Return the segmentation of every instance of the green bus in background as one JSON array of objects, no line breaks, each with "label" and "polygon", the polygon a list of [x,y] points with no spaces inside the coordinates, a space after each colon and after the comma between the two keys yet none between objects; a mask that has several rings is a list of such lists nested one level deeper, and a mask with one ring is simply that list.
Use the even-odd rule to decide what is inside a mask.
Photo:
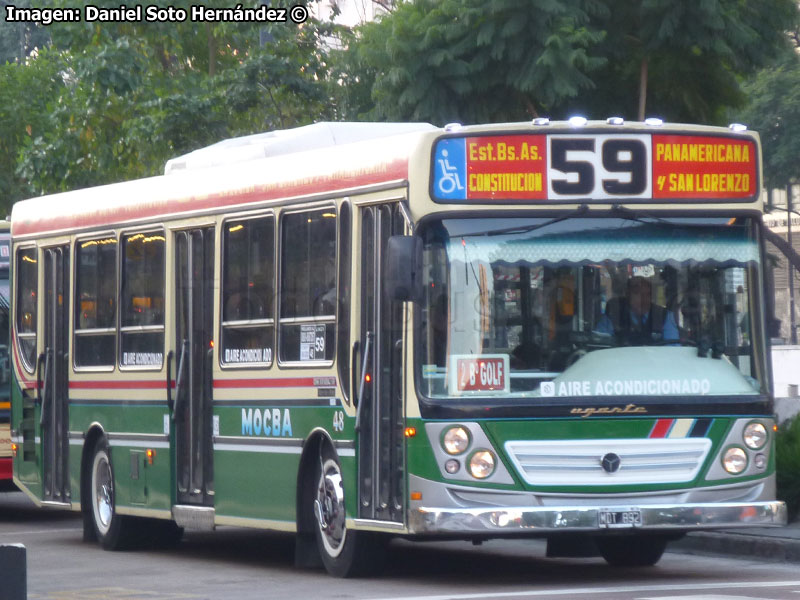
[{"label": "green bus in background", "polygon": [[242,526],[295,532],[298,565],[323,564],[335,576],[375,572],[390,538],[482,540],[499,537],[543,537],[552,556],[600,555],[613,565],[655,565],[669,541],[696,530],[785,524],[786,506],[775,499],[774,422],[768,352],[759,136],[740,126],[721,128],[640,122],[536,119],[533,123],[435,127],[424,124],[326,123],[229,140],[169,161],[162,176],[17,202],[12,215],[12,432],[15,483],[37,503],[82,512],[85,535],[114,550],[148,539],[175,542],[183,528]]}]

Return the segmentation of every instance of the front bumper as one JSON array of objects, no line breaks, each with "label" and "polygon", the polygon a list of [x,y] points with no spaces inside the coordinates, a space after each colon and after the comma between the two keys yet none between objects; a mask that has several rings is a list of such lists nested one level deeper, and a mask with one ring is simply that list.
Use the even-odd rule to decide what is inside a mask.
[{"label": "front bumper", "polygon": [[[417,507],[410,512],[409,529],[413,534],[474,535],[549,535],[555,533],[601,533],[619,530],[675,533],[701,530],[752,527],[781,526],[787,523],[786,504],[780,501],[727,503],[663,504],[583,506],[541,507],[451,508]],[[640,518],[636,524],[601,524],[608,513],[631,513],[639,510]]]}]

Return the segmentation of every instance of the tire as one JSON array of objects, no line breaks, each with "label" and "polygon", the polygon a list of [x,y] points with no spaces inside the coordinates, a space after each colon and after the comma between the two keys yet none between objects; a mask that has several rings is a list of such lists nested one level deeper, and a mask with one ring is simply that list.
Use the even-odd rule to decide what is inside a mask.
[{"label": "tire", "polygon": [[130,519],[117,514],[115,508],[115,481],[108,442],[104,437],[99,439],[94,449],[89,469],[89,501],[91,506],[90,513],[96,539],[105,550],[119,550],[129,548],[137,543],[142,536],[136,534],[136,529]]},{"label": "tire", "polygon": [[665,550],[668,541],[666,537],[651,535],[630,535],[626,536],[612,536],[596,538],[596,542],[601,555],[610,565],[617,567],[646,567],[655,565],[661,558]]},{"label": "tire", "polygon": [[342,475],[340,466],[335,457],[321,458],[322,465],[316,463],[314,483],[310,505],[313,512],[314,529],[317,546],[323,565],[331,575],[344,578],[353,577],[361,577],[376,574],[382,569],[385,557],[386,539],[377,533],[349,530],[346,525],[346,516]]}]

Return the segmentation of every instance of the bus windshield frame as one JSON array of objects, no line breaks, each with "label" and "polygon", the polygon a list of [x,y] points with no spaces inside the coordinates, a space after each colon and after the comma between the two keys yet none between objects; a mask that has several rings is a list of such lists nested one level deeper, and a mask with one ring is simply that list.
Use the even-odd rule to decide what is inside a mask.
[{"label": "bus windshield frame", "polygon": [[[418,312],[415,372],[422,403],[429,406],[533,407],[557,404],[653,404],[762,403],[769,390],[766,332],[749,326],[763,322],[763,255],[757,219],[751,216],[645,217],[612,215],[563,217],[505,216],[460,213],[425,219],[419,229],[424,245],[423,285],[426,291]],[[636,323],[636,312],[654,315],[647,327]]]}]

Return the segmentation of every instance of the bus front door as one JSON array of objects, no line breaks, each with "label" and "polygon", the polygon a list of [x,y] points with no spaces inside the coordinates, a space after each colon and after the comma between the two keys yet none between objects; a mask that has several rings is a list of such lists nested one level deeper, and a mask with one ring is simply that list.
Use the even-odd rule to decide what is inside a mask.
[{"label": "bus front door", "polygon": [[[175,234],[175,261],[176,309],[174,358],[169,362],[173,370],[174,389],[172,389],[174,437],[176,465],[175,479],[177,504],[190,508],[214,507],[212,432],[212,372],[214,241],[214,227],[179,232]],[[176,510],[176,519],[181,524],[203,528],[213,524],[213,511],[188,511],[187,524]]]},{"label": "bus front door", "polygon": [[403,233],[404,224],[398,203],[362,207],[360,211],[360,252],[355,253],[362,263],[360,288],[361,316],[359,346],[358,383],[354,391],[359,402],[358,413],[359,518],[402,523],[404,510],[404,453],[402,383],[402,304],[388,301],[384,293],[383,260],[389,236]]},{"label": "bus front door", "polygon": [[68,322],[70,258],[68,245],[43,249],[44,275],[44,350],[39,357],[37,373],[41,406],[40,420],[42,444],[43,502],[66,503],[70,501],[69,479],[67,470],[69,445],[68,432],[68,370],[69,366],[68,347]]}]

